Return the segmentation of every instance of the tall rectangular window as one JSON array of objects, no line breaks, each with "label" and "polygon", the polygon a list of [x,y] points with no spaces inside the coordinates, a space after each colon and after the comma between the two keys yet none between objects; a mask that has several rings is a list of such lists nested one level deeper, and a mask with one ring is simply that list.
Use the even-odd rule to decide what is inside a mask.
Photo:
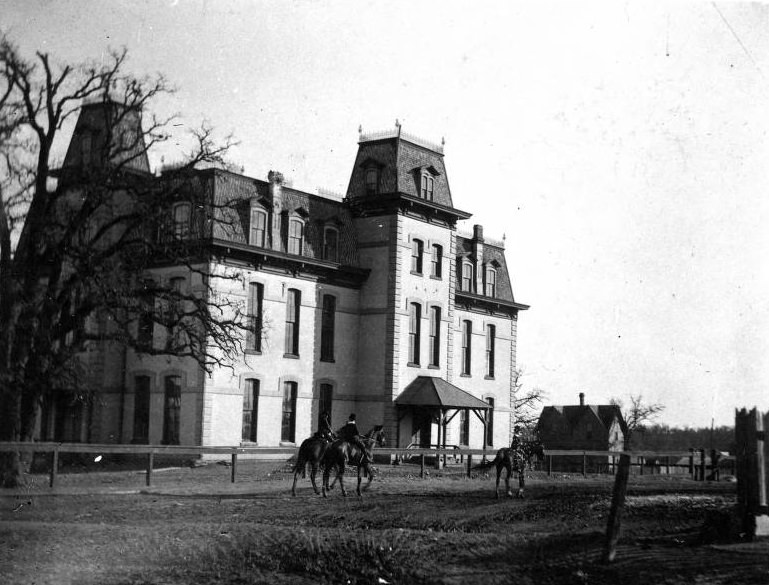
[{"label": "tall rectangular window", "polygon": [[472,292],[473,288],[473,266],[468,262],[464,262],[462,265],[462,271],[461,290],[467,292]]},{"label": "tall rectangular window", "polygon": [[262,350],[262,338],[264,285],[261,283],[249,283],[249,290],[247,304],[247,330],[246,349],[259,352]]},{"label": "tall rectangular window", "polygon": [[301,302],[301,291],[294,289],[289,289],[287,293],[286,325],[285,328],[285,354],[295,356],[299,355],[300,310]]},{"label": "tall rectangular window", "polygon": [[185,279],[182,277],[175,277],[170,279],[168,306],[168,317],[170,326],[168,330],[167,345],[168,349],[179,349],[182,344],[182,331],[181,322],[183,315],[183,295],[182,291]]},{"label": "tall rectangular window", "polygon": [[281,441],[295,442],[296,409],[297,393],[297,382],[284,382],[284,390],[282,410]]},{"label": "tall rectangular window", "polygon": [[440,366],[440,345],[441,341],[440,337],[441,327],[441,308],[434,306],[430,308],[430,325],[429,348],[429,366]]},{"label": "tall rectangular window", "polygon": [[333,401],[333,386],[328,383],[320,383],[319,394],[318,421],[319,428],[321,419],[324,413],[327,413],[331,422]]},{"label": "tall rectangular window", "polygon": [[494,377],[495,363],[495,341],[496,329],[495,325],[488,324],[487,328],[486,337],[486,356],[487,376],[492,378]]},{"label": "tall rectangular window", "polygon": [[443,247],[435,243],[432,247],[431,268],[431,276],[438,278],[442,278],[442,255]]},{"label": "tall rectangular window", "polygon": [[433,200],[434,186],[434,178],[427,173],[422,174],[421,190],[422,198],[429,200]]},{"label": "tall rectangular window", "polygon": [[147,295],[140,298],[139,311],[139,316],[137,334],[137,345],[139,350],[150,350],[153,345],[154,319],[154,297],[151,295]]},{"label": "tall rectangular window", "polygon": [[301,255],[303,252],[303,245],[304,225],[302,221],[295,219],[291,219],[289,223],[288,238],[288,253],[291,254]]},{"label": "tall rectangular window", "polygon": [[423,269],[423,257],[424,245],[422,241],[418,239],[412,239],[411,262],[411,271],[415,273],[421,274]]},{"label": "tall rectangular window", "polygon": [[150,376],[135,376],[133,431],[132,443],[141,444],[147,444],[149,439],[150,394]]},{"label": "tall rectangular window", "polygon": [[492,407],[487,411],[487,415],[486,436],[485,438],[486,442],[486,446],[493,446],[494,428],[494,410],[495,402],[494,398],[487,398],[486,402]]},{"label": "tall rectangular window", "polygon": [[242,441],[247,442],[257,442],[258,405],[260,390],[260,381],[257,379],[246,379],[243,397],[242,424]]},{"label": "tall rectangular window", "polygon": [[338,263],[338,242],[339,232],[334,228],[327,227],[324,231],[323,259]]},{"label": "tall rectangular window", "polygon": [[420,365],[420,360],[421,325],[421,305],[417,303],[411,303],[409,309],[409,363],[415,365]]},{"label": "tall rectangular window", "polygon": [[334,345],[336,298],[332,295],[327,294],[323,296],[321,322],[321,338],[320,359],[323,361],[334,361]]},{"label": "tall rectangular window", "polygon": [[267,214],[264,210],[257,208],[251,208],[250,227],[250,244],[254,246],[265,247],[266,241],[266,236]]},{"label": "tall rectangular window", "polygon": [[163,431],[163,444],[171,444],[176,445],[180,444],[180,418],[181,396],[181,376],[166,376],[165,381],[164,404]]},{"label": "tall rectangular window", "polygon": [[461,365],[462,369],[461,373],[464,375],[470,375],[471,371],[472,338],[472,322],[468,320],[462,321],[462,354],[461,358],[462,360]]},{"label": "tall rectangular window", "polygon": [[460,411],[459,434],[459,441],[460,445],[469,445],[469,412],[467,409],[463,409]]},{"label": "tall rectangular window", "polygon": [[173,211],[173,232],[175,239],[186,239],[190,233],[190,227],[191,205],[188,203],[179,203],[174,206]]},{"label": "tall rectangular window", "polygon": [[491,268],[487,268],[485,272],[485,295],[491,297],[496,297],[496,270]]}]

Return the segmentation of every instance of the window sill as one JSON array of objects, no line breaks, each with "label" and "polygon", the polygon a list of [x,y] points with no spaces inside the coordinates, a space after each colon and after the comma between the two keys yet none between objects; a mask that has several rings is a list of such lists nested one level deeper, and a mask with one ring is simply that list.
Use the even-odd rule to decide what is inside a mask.
[{"label": "window sill", "polygon": [[430,279],[441,281],[442,281],[442,276],[430,275]]},{"label": "window sill", "polygon": [[410,273],[410,274],[418,276],[423,276],[423,273],[418,271],[411,270]]},{"label": "window sill", "polygon": [[262,351],[261,350],[251,349],[247,349],[243,352],[247,355],[262,355]]},{"label": "window sill", "polygon": [[321,357],[319,361],[321,362],[328,363],[335,363],[335,359],[333,358],[325,358]]},{"label": "window sill", "polygon": [[484,375],[484,380],[495,380],[495,377],[493,376],[486,375],[485,377]]},{"label": "window sill", "polygon": [[280,444],[281,447],[291,447],[296,446],[296,442],[292,441],[285,441],[281,440],[279,444]]},{"label": "window sill", "polygon": [[408,367],[412,367],[421,368],[421,365],[418,363],[412,362],[408,362],[407,365]]},{"label": "window sill", "polygon": [[460,373],[460,377],[465,378],[470,378],[472,377],[471,374],[462,373],[461,375]]},{"label": "window sill", "polygon": [[284,353],[283,357],[287,359],[299,359],[299,355],[297,354]]},{"label": "window sill", "polygon": [[440,368],[440,366],[436,365],[428,365],[428,369],[435,370],[439,370]]}]

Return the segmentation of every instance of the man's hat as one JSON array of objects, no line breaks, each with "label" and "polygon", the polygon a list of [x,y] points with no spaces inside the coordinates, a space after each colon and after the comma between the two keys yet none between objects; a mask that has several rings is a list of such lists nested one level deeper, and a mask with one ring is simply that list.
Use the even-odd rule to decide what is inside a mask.
[{"label": "man's hat", "polygon": [[356,419],[356,415],[353,413],[352,412],[349,416],[349,420],[354,420]]}]

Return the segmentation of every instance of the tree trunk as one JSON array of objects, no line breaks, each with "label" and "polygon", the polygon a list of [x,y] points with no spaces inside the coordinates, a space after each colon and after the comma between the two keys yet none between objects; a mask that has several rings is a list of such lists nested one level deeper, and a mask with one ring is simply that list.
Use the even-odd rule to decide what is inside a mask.
[{"label": "tree trunk", "polygon": [[[4,387],[0,391],[0,441],[19,441],[21,437],[21,393],[12,391]],[[23,474],[23,466],[20,451],[0,452],[0,487],[13,488],[24,485]]]},{"label": "tree trunk", "polygon": [[621,527],[621,520],[625,502],[631,461],[630,455],[621,454],[613,490],[612,501],[609,516],[606,535],[606,541],[604,555],[604,562],[609,563],[613,562],[616,555],[616,550],[620,535]]}]

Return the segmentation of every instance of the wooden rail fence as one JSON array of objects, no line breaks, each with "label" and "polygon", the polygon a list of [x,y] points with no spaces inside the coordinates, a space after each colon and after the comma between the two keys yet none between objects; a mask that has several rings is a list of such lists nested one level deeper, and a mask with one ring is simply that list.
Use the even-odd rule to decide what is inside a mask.
[{"label": "wooden rail fence", "polygon": [[[156,455],[182,456],[227,455],[231,458],[231,482],[235,483],[239,456],[255,459],[289,458],[297,454],[298,447],[247,447],[213,446],[143,445],[38,442],[0,442],[0,452],[49,453],[50,459],[49,486],[55,487],[59,465],[59,456],[63,453],[145,455],[146,459],[146,486],[151,485]],[[587,477],[590,458],[600,457],[607,462],[607,470],[614,472],[620,455],[625,454],[631,456],[631,465],[638,468],[638,474],[643,475],[645,471],[661,473],[663,468],[668,475],[671,469],[682,468],[693,478],[703,480],[706,476],[706,463],[704,450],[694,450],[670,452],[633,452],[574,450],[546,450],[543,468],[549,476],[553,474],[553,460],[562,457],[568,457],[571,461],[581,458],[581,474]],[[496,450],[451,448],[443,449],[421,448],[375,448],[373,452],[375,457],[381,456],[390,457],[391,461],[400,462],[405,459],[417,458],[420,465],[420,476],[425,477],[428,458],[435,459],[433,465],[438,468],[446,465],[447,459],[459,460],[469,478],[475,464],[488,460],[495,455]],[[734,461],[734,457],[724,457],[722,461]],[[686,463],[676,463],[686,457]]]}]

